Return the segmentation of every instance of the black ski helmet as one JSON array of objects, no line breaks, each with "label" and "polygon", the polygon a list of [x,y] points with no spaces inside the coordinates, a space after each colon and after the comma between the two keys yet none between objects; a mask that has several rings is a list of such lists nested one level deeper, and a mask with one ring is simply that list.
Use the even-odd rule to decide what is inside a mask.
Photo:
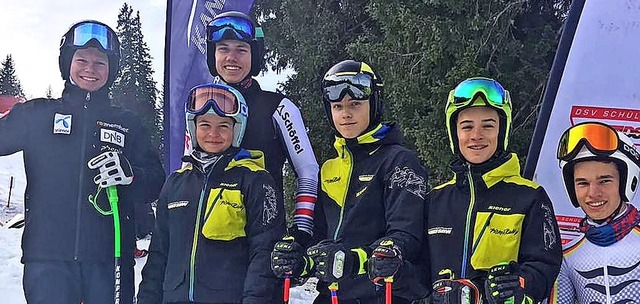
[{"label": "black ski helmet", "polygon": [[239,39],[233,35],[229,35],[229,33],[225,33],[223,39],[231,39],[243,41],[249,44],[251,48],[251,69],[247,77],[252,76],[257,76],[264,66],[264,35],[261,27],[247,15],[241,12],[235,11],[230,11],[216,15],[206,28],[206,40],[207,46],[206,50],[207,63],[211,76],[220,76],[216,69],[215,46],[220,40],[212,40],[213,29],[212,24],[217,20],[227,17],[244,19],[250,22],[254,28],[254,36],[246,39]]},{"label": "black ski helmet", "polygon": [[116,33],[107,25],[101,22],[93,20],[85,20],[73,24],[66,33],[62,36],[60,45],[59,64],[61,75],[64,80],[69,80],[71,61],[76,50],[91,47],[95,47],[106,54],[108,58],[109,69],[108,80],[105,87],[109,86],[114,82],[119,71],[121,54],[120,43]]},{"label": "black ski helmet", "polygon": [[[347,93],[356,98],[354,92],[350,92],[348,84],[357,88],[362,86],[363,92],[369,95],[370,109],[370,117],[369,128],[378,124],[383,118],[383,93],[384,83],[381,75],[372,69],[367,63],[353,60],[344,60],[331,67],[324,75],[322,83],[323,105],[330,123],[331,127],[335,129],[332,117],[330,103],[340,101]],[[338,98],[330,98],[328,88],[333,86],[347,84],[339,94]]]}]

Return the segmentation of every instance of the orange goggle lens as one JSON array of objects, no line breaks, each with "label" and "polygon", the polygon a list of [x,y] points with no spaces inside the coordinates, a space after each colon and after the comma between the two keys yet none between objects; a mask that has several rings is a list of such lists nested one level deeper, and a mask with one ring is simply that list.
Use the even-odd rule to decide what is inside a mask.
[{"label": "orange goggle lens", "polygon": [[586,145],[592,152],[596,153],[611,154],[617,150],[619,143],[619,138],[615,130],[604,124],[592,122],[579,124],[570,128],[563,133],[560,139],[557,154],[558,159],[567,161],[573,158],[580,151],[582,144]]}]

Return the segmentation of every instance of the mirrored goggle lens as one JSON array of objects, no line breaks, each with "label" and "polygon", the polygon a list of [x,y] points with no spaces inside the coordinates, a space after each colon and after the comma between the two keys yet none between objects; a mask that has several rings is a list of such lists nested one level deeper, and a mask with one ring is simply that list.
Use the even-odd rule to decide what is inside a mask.
[{"label": "mirrored goggle lens", "polygon": [[369,99],[372,93],[372,79],[369,75],[363,74],[357,74],[359,75],[341,76],[337,76],[333,75],[326,78],[323,85],[324,87],[323,92],[324,98],[332,102],[339,101],[348,93],[353,99],[364,100]]},{"label": "mirrored goggle lens", "polygon": [[577,154],[581,148],[583,143],[587,145],[593,153],[604,153],[609,154],[614,152],[617,150],[619,143],[619,139],[615,130],[603,124],[595,123],[588,123],[584,124],[578,124],[565,131],[561,137],[557,153],[557,158],[563,160],[569,160]]},{"label": "mirrored goggle lens", "polygon": [[347,83],[340,83],[335,85],[329,86],[324,88],[324,98],[332,102],[340,101],[347,93],[354,99],[361,100],[365,100],[369,99],[371,92],[370,88],[360,88],[357,86]]},{"label": "mirrored goggle lens", "polygon": [[484,94],[488,102],[495,106],[502,107],[507,101],[506,92],[502,86],[496,81],[489,79],[469,79],[459,84],[453,91],[454,97],[453,103],[458,106],[467,105],[478,92],[480,92]]},{"label": "mirrored goggle lens", "polygon": [[252,22],[246,19],[238,17],[229,16],[213,20],[209,25],[210,29],[210,35],[208,38],[213,41],[221,41],[230,34],[234,34],[236,39],[247,40],[251,40],[255,38],[255,28]]},{"label": "mirrored goggle lens", "polygon": [[78,47],[82,47],[86,45],[90,40],[94,39],[101,45],[103,49],[108,50],[114,50],[114,41],[115,37],[113,37],[111,32],[105,25],[93,23],[82,23],[75,28],[73,34],[73,38],[72,42],[74,46]]},{"label": "mirrored goggle lens", "polygon": [[239,103],[235,95],[231,92],[223,88],[215,87],[199,87],[191,90],[187,107],[187,111],[194,114],[199,115],[206,113],[209,109],[213,108],[215,112],[222,116],[231,116],[237,114],[239,111]]}]

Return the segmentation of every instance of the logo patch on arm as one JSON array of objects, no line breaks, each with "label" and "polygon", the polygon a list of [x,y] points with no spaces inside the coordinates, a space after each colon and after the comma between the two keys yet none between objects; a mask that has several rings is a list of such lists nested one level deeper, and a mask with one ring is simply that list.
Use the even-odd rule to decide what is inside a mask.
[{"label": "logo patch on arm", "polygon": [[70,115],[55,113],[53,124],[53,134],[65,134],[67,135],[71,133],[71,131],[72,115]]},{"label": "logo patch on arm", "polygon": [[273,187],[270,185],[263,184],[264,193],[263,210],[263,215],[262,224],[267,225],[271,224],[274,219],[278,216],[277,205],[276,193]]},{"label": "logo patch on arm", "polygon": [[168,203],[167,209],[173,209],[182,207],[186,207],[187,206],[189,202],[185,200],[186,201],[179,201]]},{"label": "logo patch on arm", "polygon": [[125,140],[125,135],[119,132],[114,130],[104,129],[100,129],[100,141],[102,142],[111,143],[119,146],[123,148],[124,148]]},{"label": "logo patch on arm", "polygon": [[401,168],[395,167],[389,183],[389,189],[400,188],[406,190],[411,193],[424,200],[426,193],[426,185],[425,181],[423,177],[415,173],[411,168],[405,167]]}]

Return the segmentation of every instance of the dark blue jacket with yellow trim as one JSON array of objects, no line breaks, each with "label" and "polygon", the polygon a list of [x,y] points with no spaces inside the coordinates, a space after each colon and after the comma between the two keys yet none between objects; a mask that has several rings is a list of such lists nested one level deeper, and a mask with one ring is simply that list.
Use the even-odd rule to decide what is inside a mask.
[{"label": "dark blue jacket with yellow trim", "polygon": [[441,277],[438,272],[448,269],[458,278],[469,278],[483,291],[488,269],[498,264],[513,261],[518,262],[525,285],[525,294],[539,301],[547,296],[559,272],[562,256],[560,236],[552,204],[543,187],[536,183],[521,177],[519,163],[516,154],[504,153],[481,165],[471,165],[461,160],[457,160],[452,163],[454,178],[449,182],[434,188],[427,197],[427,207],[425,211],[428,251],[423,254],[430,257],[431,267],[431,283]]},{"label": "dark blue jacket with yellow trim", "polygon": [[[423,221],[424,199],[427,187],[427,171],[421,164],[415,152],[408,149],[402,145],[403,138],[398,127],[394,124],[388,125],[382,124],[355,139],[346,140],[337,136],[334,145],[338,156],[323,163],[321,171],[321,189],[316,214],[314,239],[332,239],[343,243],[347,249],[363,247],[370,252],[382,237],[391,238],[400,248],[405,258],[410,259],[417,255],[423,233]],[[380,296],[383,292],[368,280],[366,273],[361,271],[357,276],[340,281],[340,299],[369,299]],[[320,293],[329,294],[328,285],[321,282],[317,288]]]},{"label": "dark blue jacket with yellow trim", "polygon": [[157,208],[157,219],[147,262],[142,272],[143,278],[138,295],[138,304],[177,302],[262,304],[269,303],[277,283],[270,270],[270,253],[274,243],[284,235],[284,206],[276,192],[276,187],[270,174],[264,170],[263,153],[230,147],[218,161],[203,172],[200,164],[192,160],[186,167],[173,173],[166,182],[160,195]]}]

